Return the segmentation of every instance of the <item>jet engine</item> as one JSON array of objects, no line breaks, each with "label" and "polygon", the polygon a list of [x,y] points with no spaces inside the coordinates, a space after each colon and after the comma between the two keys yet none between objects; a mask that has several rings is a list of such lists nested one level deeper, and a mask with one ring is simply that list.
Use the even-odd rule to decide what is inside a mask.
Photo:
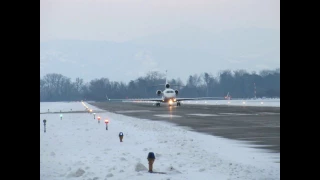
[{"label": "jet engine", "polygon": [[168,84],[165,85],[166,88],[170,88],[170,85]]},{"label": "jet engine", "polygon": [[156,93],[159,97],[160,96],[162,92],[160,91],[162,90],[157,90]]},{"label": "jet engine", "polygon": [[176,91],[175,89],[175,93],[177,96],[179,91],[177,89]]}]

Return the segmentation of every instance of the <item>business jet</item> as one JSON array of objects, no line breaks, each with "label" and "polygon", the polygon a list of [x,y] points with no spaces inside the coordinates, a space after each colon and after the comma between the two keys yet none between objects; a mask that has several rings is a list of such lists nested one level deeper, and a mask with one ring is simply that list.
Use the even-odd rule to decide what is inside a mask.
[{"label": "business jet", "polygon": [[189,100],[187,101],[193,100],[197,100],[214,99],[223,99],[220,97],[208,97],[190,98],[179,98],[178,96],[179,92],[177,89],[175,90],[171,88],[170,89],[170,84],[167,82],[166,81],[165,88],[163,91],[159,90],[156,91],[156,93],[159,97],[160,96],[162,97],[158,99],[146,99],[141,101],[154,101],[156,102],[156,106],[160,106],[161,103],[168,103],[170,107],[174,102],[175,104],[176,102],[177,106],[181,106],[181,101],[184,101]]},{"label": "business jet", "polygon": [[[171,107],[175,102],[177,106],[181,106],[181,101],[186,101],[186,100],[190,101],[195,100],[201,100],[220,99],[222,100],[226,98],[226,97],[207,97],[189,98],[178,98],[179,91],[176,89],[172,89],[170,84],[168,82],[166,77],[166,81],[165,84],[159,84],[161,85],[165,85],[165,87],[163,91],[159,90],[156,91],[156,95],[161,96],[161,98],[157,98],[153,99],[154,98],[142,99],[127,99],[124,101],[147,101],[145,102],[151,101],[156,102],[155,104],[156,106],[160,106],[161,103],[168,103]],[[178,85],[171,85],[174,86],[180,86]],[[158,86],[160,85],[155,85]]]}]

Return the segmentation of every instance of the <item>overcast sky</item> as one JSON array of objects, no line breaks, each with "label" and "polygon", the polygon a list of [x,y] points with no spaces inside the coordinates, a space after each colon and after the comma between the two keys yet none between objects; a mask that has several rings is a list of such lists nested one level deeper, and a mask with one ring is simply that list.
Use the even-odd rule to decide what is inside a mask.
[{"label": "overcast sky", "polygon": [[[266,28],[280,32],[280,0],[274,0],[40,0],[40,41],[59,40],[92,40],[122,42],[153,35],[153,39],[147,39],[153,46],[157,38],[168,43],[164,47],[169,49],[163,50],[156,48],[151,52],[141,49],[132,52],[128,49],[116,49],[122,54],[112,55],[104,53],[111,50],[106,48],[101,52],[97,50],[78,50],[70,52],[60,52],[62,44],[60,50],[41,48],[40,71],[42,75],[53,72],[62,74],[73,78],[79,76],[78,71],[62,70],[67,62],[81,66],[85,75],[80,76],[89,81],[93,78],[108,77],[113,80],[126,81],[132,80],[152,70],[169,71],[172,78],[181,78],[185,80],[190,74],[197,73],[210,72],[215,74],[220,70],[241,68],[251,71],[259,71],[263,69],[270,69],[279,68],[280,64],[279,34],[274,38],[262,33],[256,36],[240,38],[233,38],[230,34],[231,41],[239,41],[241,42],[219,41],[221,50],[216,49],[205,52],[193,50],[189,51],[179,51],[171,49],[167,46],[176,44],[187,47],[192,45],[198,48],[207,48],[213,45],[200,46],[191,41],[197,41],[202,34],[207,44],[212,42],[205,33],[224,32],[231,29],[237,29],[230,32],[237,34],[239,28]],[[112,70],[107,71],[89,69],[89,67],[103,68],[107,65],[96,66],[93,62],[99,58],[104,60],[99,64],[108,64],[113,67]],[[191,63],[183,64],[184,72],[175,70],[187,58]],[[85,58],[89,59],[94,56],[96,58],[84,65],[79,61]],[[176,30],[171,36],[164,37],[159,34]],[[192,31],[191,35],[178,37],[184,32]],[[127,73],[119,75],[116,71],[117,67]],[[172,62],[170,67],[162,65],[167,61]],[[216,57],[217,51],[225,54]],[[120,63],[120,57],[125,58],[125,62]],[[130,70],[124,70],[124,65],[129,66]],[[245,49],[240,45],[246,43]],[[91,53],[92,56],[84,56]],[[184,39],[188,43],[183,43]],[[146,47],[151,47],[149,43]],[[231,44],[240,44],[235,46]],[[256,39],[257,43],[253,43]]]},{"label": "overcast sky", "polygon": [[40,37],[42,41],[57,39],[101,40],[121,42],[143,36],[171,30],[183,26],[191,26],[203,29],[209,31],[217,31],[230,28],[253,27],[280,29],[280,0],[41,0]]}]

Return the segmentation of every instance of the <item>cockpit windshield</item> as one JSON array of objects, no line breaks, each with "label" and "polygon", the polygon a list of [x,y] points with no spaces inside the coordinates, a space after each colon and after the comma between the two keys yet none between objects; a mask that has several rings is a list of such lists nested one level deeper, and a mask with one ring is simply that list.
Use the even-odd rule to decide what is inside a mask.
[{"label": "cockpit windshield", "polygon": [[169,91],[171,90],[167,91],[165,92],[167,93],[174,93],[174,91]]}]

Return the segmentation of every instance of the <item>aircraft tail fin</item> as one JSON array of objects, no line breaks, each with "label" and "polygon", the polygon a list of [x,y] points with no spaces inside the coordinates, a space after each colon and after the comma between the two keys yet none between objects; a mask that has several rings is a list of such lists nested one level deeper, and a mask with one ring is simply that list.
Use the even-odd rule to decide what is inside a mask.
[{"label": "aircraft tail fin", "polygon": [[166,84],[168,84],[167,77],[167,70],[166,70],[165,83]]}]

